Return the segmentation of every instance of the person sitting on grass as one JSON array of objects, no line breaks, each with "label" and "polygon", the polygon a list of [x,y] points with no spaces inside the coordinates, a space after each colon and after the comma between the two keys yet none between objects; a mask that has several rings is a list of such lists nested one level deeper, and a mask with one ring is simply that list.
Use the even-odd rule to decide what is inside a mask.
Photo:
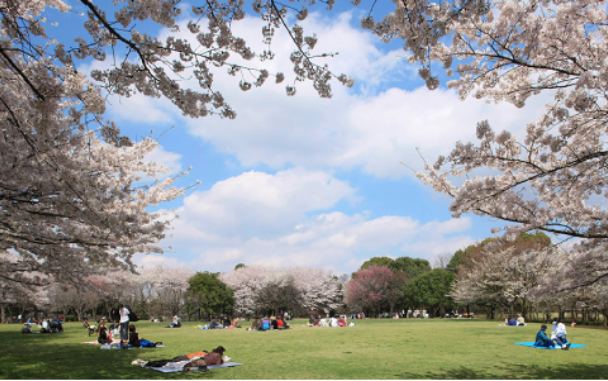
[{"label": "person sitting on grass", "polygon": [[173,318],[173,320],[170,326],[172,328],[177,328],[181,327],[181,323],[180,319],[176,314]]},{"label": "person sitting on grass", "polygon": [[260,327],[260,321],[259,316],[256,315],[252,320],[251,326],[250,330],[254,330],[257,331]]},{"label": "person sitting on grass", "polygon": [[520,314],[518,314],[517,323],[518,326],[526,326],[524,317]]},{"label": "person sitting on grass", "polygon": [[215,316],[212,316],[212,319],[209,325],[209,329],[214,329],[218,328],[218,324],[216,319]]},{"label": "person sitting on grass", "polygon": [[334,315],[331,319],[330,326],[333,327],[338,327],[338,320]]},{"label": "person sitting on grass", "polygon": [[41,324],[41,333],[50,333],[49,323],[47,319],[45,318],[43,318]]},{"label": "person sitting on grass", "polygon": [[105,320],[101,320],[99,324],[98,331],[98,342],[101,344],[110,344],[112,343],[112,339],[106,326]]},{"label": "person sitting on grass", "polygon": [[271,316],[270,318],[272,329],[276,330],[277,328],[278,330],[278,325],[277,318],[275,316]]},{"label": "person sitting on grass", "polygon": [[262,320],[262,330],[270,330],[271,326],[271,320],[267,317],[265,316]]},{"label": "person sitting on grass", "polygon": [[[541,327],[541,328],[537,334],[536,339],[534,346],[538,347],[551,348],[555,347],[556,345],[560,345],[554,340],[550,340],[552,339],[548,338],[545,332],[547,328],[547,327],[544,323]],[[568,350],[570,346],[570,344],[568,344],[564,346],[559,346],[564,350]]]},{"label": "person sitting on grass", "polygon": [[567,335],[565,326],[558,317],[553,322],[554,331],[555,335],[555,339],[558,345],[559,345],[563,348],[565,346],[569,346],[569,344],[566,337]]},{"label": "person sitting on grass", "polygon": [[128,330],[129,328],[129,337],[128,344],[131,346],[137,348],[141,346],[139,336],[135,326],[136,325],[130,324]]},{"label": "person sitting on grass", "polygon": [[289,324],[286,323],[288,322],[286,322],[284,317],[281,317],[280,319],[280,323],[281,322],[284,329],[288,329],[290,328]]}]

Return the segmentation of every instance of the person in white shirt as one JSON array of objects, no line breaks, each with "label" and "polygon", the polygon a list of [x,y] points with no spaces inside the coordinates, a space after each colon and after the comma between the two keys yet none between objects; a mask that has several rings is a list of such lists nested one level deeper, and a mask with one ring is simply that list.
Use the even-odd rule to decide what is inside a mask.
[{"label": "person in white shirt", "polygon": [[517,322],[517,326],[526,326],[525,321],[522,315],[520,314],[518,314]]},{"label": "person in white shirt", "polygon": [[554,332],[555,336],[555,339],[558,345],[564,349],[568,349],[570,347],[570,343],[568,343],[567,338],[566,339],[567,334],[565,326],[560,320],[559,318],[553,320],[553,328],[552,337]]},{"label": "person in white shirt", "polygon": [[129,310],[121,304],[119,305],[120,325],[120,345],[122,349],[127,349],[127,345],[128,341],[128,337],[129,315]]},{"label": "person in white shirt", "polygon": [[338,321],[336,317],[332,317],[331,319],[330,326],[333,327],[338,327]]}]

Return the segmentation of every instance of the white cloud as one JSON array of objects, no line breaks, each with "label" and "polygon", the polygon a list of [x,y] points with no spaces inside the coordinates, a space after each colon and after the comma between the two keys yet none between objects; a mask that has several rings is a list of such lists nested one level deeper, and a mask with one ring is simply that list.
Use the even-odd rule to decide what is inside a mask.
[{"label": "white cloud", "polygon": [[198,270],[229,271],[238,263],[272,266],[307,266],[328,268],[338,272],[350,272],[372,256],[410,256],[431,259],[438,249],[454,251],[474,241],[463,233],[472,223],[467,217],[458,220],[434,221],[424,224],[410,217],[390,216],[372,218],[366,213],[347,214],[335,211],[324,212],[343,200],[356,199],[355,191],[346,183],[336,179],[326,173],[295,168],[272,175],[260,172],[248,172],[219,182],[207,191],[194,193],[185,198],[183,206],[176,211],[181,217],[173,223],[173,237],[163,242],[171,246],[179,258],[194,258],[185,265]]},{"label": "white cloud", "polygon": [[[531,99],[528,107],[520,110],[509,104],[489,105],[477,99],[459,100],[455,91],[442,89],[431,91],[425,88],[410,90],[392,88],[381,91],[367,91],[357,94],[335,83],[333,99],[320,99],[309,83],[298,84],[298,93],[293,97],[285,97],[284,86],[269,83],[260,88],[244,93],[237,89],[235,79],[218,75],[215,82],[238,113],[236,120],[214,120],[212,124],[202,120],[190,119],[185,121],[191,133],[215,145],[219,151],[233,155],[245,168],[262,164],[277,169],[294,166],[325,170],[329,168],[349,171],[357,168],[376,177],[397,179],[412,173],[400,161],[420,170],[423,163],[416,150],[417,146],[427,160],[434,161],[437,156],[448,154],[457,141],[474,141],[476,123],[487,118],[496,130],[508,129],[516,134],[541,113],[544,100],[538,97]],[[413,66],[395,56],[396,52],[382,52],[375,46],[376,42],[371,34],[352,28],[348,21],[351,14],[342,14],[336,22],[328,23],[318,16],[308,19],[308,30],[315,31],[319,39],[318,51],[339,50],[341,54],[327,61],[335,71],[351,74],[368,87],[376,89],[389,78],[395,80],[407,75]],[[275,61],[263,63],[272,71],[292,67],[287,58],[292,47],[286,36],[276,36],[272,47],[277,54]],[[262,25],[255,19],[236,24],[235,29],[239,35],[255,36]]]},{"label": "white cloud", "polygon": [[[345,182],[336,179],[322,171],[308,171],[298,167],[273,174],[251,171],[216,183],[210,190],[194,192],[184,199],[184,206],[176,210],[181,218],[175,222],[174,236],[184,239],[206,240],[216,234],[220,237],[240,237],[244,234],[249,234],[265,236],[275,234],[274,232],[292,228],[300,223],[306,213],[331,208],[342,199],[356,202],[355,190]],[[195,228],[200,234],[194,233]]]}]

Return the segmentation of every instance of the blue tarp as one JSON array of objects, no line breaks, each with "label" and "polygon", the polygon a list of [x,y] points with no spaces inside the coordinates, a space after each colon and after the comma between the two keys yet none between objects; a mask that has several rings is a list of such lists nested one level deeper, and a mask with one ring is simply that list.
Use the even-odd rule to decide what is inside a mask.
[{"label": "blue tarp", "polygon": [[[558,346],[552,347],[538,347],[534,346],[535,342],[518,342],[513,344],[518,345],[529,347],[541,349],[562,349]],[[571,349],[574,348],[582,348],[587,347],[586,345],[582,344],[574,344],[572,343],[570,347]]]}]

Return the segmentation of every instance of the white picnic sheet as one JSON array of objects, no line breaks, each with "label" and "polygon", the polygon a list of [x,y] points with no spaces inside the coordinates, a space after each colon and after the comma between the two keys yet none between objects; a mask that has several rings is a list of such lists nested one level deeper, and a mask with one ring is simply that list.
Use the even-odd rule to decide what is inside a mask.
[{"label": "white picnic sheet", "polygon": [[[151,369],[163,372],[164,373],[168,373],[172,372],[183,371],[184,366],[188,363],[199,358],[197,357],[186,361],[174,362],[168,362],[165,366],[161,367],[148,367]],[[210,365],[206,367],[209,369],[231,367],[243,365],[242,363],[227,362],[220,365]],[[198,367],[193,367],[192,370],[198,370]],[[144,367],[144,365],[141,366]]]}]

